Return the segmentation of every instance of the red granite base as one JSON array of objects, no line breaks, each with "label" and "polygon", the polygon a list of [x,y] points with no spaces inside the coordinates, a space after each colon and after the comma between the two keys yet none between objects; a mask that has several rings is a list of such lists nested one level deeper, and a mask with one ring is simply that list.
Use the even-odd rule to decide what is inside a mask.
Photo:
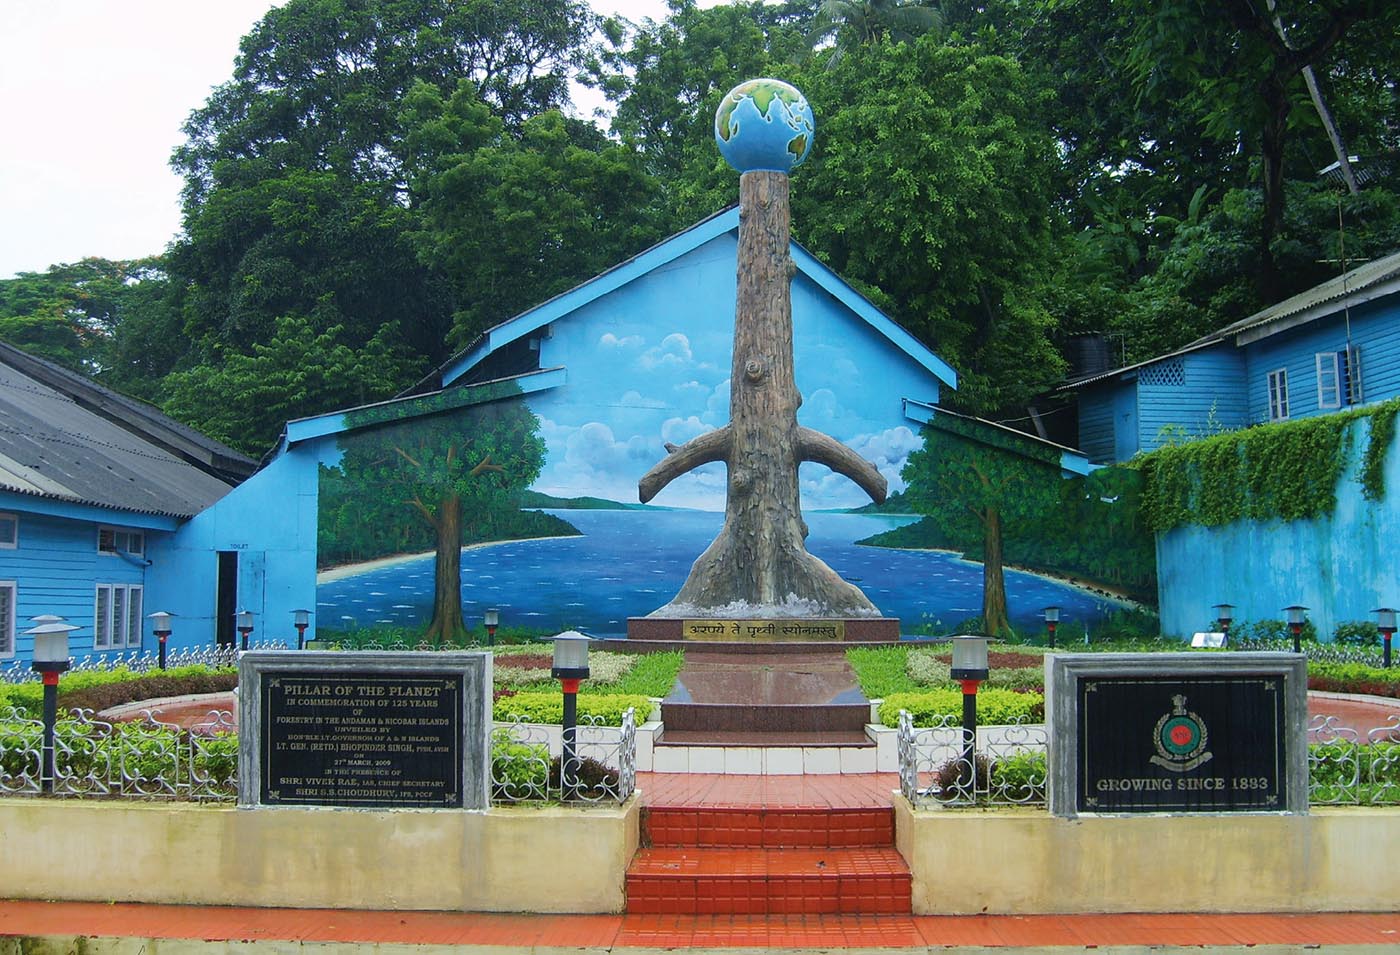
[{"label": "red granite base", "polygon": [[[898,642],[900,638],[900,622],[898,618],[873,617],[844,618],[844,643],[889,643]],[[686,641],[683,635],[683,618],[632,617],[628,619],[627,636],[629,640],[664,641],[682,641],[699,644],[707,641]],[[740,643],[763,644],[790,642],[811,643],[810,637],[797,641],[785,641],[781,639],[733,641]]]}]

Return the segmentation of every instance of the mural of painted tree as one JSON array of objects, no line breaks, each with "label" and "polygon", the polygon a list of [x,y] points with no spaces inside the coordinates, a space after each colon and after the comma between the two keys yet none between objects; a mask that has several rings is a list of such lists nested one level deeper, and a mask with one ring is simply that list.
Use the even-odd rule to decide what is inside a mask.
[{"label": "mural of painted tree", "polygon": [[[339,466],[344,484],[340,495],[353,503],[360,521],[381,522],[390,527],[414,520],[431,530],[436,558],[433,614],[424,637],[435,642],[458,641],[466,635],[461,610],[461,552],[464,514],[474,523],[517,513],[516,495],[537,477],[543,465],[545,446],[537,433],[539,421],[522,402],[507,400],[356,431],[342,441],[344,454]],[[368,409],[356,415],[371,417],[378,409]]]},{"label": "mural of painted tree", "polygon": [[1036,445],[1010,431],[941,411],[924,431],[924,446],[910,455],[901,475],[909,485],[905,497],[919,513],[924,514],[955,540],[980,534],[983,542],[983,625],[985,634],[995,636],[1009,630],[1003,559],[1003,538],[1027,533],[1059,500],[1061,482],[1058,452]]},{"label": "mural of painted tree", "polygon": [[[673,608],[704,612],[740,602],[780,613],[785,606],[805,615],[878,614],[865,595],[804,549],[808,529],[801,514],[797,467],[803,460],[821,463],[852,479],[876,501],[884,501],[887,484],[875,467],[829,436],[796,424],[801,398],[795,385],[792,335],[789,181],[786,171],[810,150],[811,113],[800,93],[788,85],[760,79],[742,84],[728,94],[717,117],[717,129],[733,122],[733,136],[717,131],[725,157],[741,171],[737,302],[731,377],[730,424],[676,447],[639,481],[639,497],[645,503],[678,476],[709,462],[725,461],[728,472],[725,522],[719,536],[697,560],[674,602],[654,613],[665,616]],[[740,122],[770,135],[786,119],[790,138],[773,142],[766,158],[759,143],[757,160],[736,159],[723,145],[739,145]]]}]

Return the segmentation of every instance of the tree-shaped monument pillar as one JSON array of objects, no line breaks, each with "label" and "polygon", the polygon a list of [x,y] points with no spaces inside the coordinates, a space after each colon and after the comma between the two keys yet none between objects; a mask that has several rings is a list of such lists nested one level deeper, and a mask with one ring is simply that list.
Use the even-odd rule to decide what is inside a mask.
[{"label": "tree-shaped monument pillar", "polygon": [[789,171],[810,152],[814,124],[810,108],[797,89],[773,79],[750,80],[727,93],[716,116],[716,138],[725,157],[741,173],[738,275],[729,424],[675,448],[639,481],[640,500],[647,501],[678,476],[709,462],[724,461],[728,469],[726,519],[720,535],[696,561],[684,586],[671,604],[652,615],[697,616],[742,604],[763,615],[824,616],[867,616],[879,613],[862,592],[804,549],[807,528],[801,514],[798,469],[801,461],[819,462],[852,479],[877,502],[884,500],[887,484],[876,468],[832,437],[798,425],[797,412],[802,400],[795,385],[790,286],[794,268],[790,255]]}]

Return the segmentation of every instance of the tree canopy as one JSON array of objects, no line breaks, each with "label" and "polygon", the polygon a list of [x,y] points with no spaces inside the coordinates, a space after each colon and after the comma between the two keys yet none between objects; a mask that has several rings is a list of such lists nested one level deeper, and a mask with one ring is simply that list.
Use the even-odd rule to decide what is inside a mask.
[{"label": "tree canopy", "polygon": [[[734,201],[737,178],[713,149],[710,124],[720,96],[743,78],[777,75],[802,88],[817,110],[817,149],[793,179],[795,237],[957,368],[963,385],[952,404],[988,418],[1019,419],[1025,401],[1064,375],[1066,339],[1086,331],[1112,334],[1130,362],[1169,350],[1363,260],[1400,248],[1400,6],[1387,0],[944,0],[936,6],[890,0],[741,1],[700,10],[694,0],[674,0],[660,21],[597,20],[580,0],[287,0],[249,31],[230,77],[192,111],[172,163],[185,180],[183,230],[163,255],[133,264],[86,260],[0,282],[0,337],[149,400],[255,454],[275,439],[274,413],[310,414],[404,389],[479,333]],[[606,96],[612,117],[578,118],[569,105],[572,76]],[[1355,191],[1320,173],[1340,152],[1357,156]],[[289,396],[271,403],[264,381],[286,382]],[[321,347],[329,374],[302,373]],[[206,387],[229,389],[224,403],[199,398]],[[229,408],[249,408],[248,424],[234,426]]]}]

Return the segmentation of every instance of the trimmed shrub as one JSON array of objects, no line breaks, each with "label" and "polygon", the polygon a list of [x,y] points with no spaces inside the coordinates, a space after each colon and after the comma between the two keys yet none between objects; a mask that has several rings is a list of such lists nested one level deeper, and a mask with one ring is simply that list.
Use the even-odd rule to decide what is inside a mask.
[{"label": "trimmed shrub", "polygon": [[[561,693],[522,692],[496,701],[493,705],[493,718],[500,723],[516,721],[541,724],[561,724],[563,717],[563,702]],[[600,725],[621,726],[623,714],[630,707],[636,709],[639,719],[644,719],[651,709],[651,700],[646,696],[621,694],[605,695],[581,695],[577,697],[578,715],[581,724],[586,718],[594,720]]]},{"label": "trimmed shrub", "polygon": [[[960,721],[962,712],[962,693],[956,689],[939,689],[922,692],[894,693],[887,697],[878,709],[882,725],[893,727],[898,726],[898,714],[901,709],[908,710],[913,718],[915,726],[926,727],[937,725],[946,720]],[[1044,719],[1044,699],[1041,694],[1000,689],[986,689],[978,693],[978,723],[984,725],[1008,724],[1019,721],[1036,722]]]}]

